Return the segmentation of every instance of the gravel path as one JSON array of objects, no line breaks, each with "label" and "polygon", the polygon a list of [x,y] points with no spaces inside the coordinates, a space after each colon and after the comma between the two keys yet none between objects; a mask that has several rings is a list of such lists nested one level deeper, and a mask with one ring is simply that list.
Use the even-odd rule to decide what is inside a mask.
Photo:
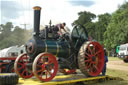
[{"label": "gravel path", "polygon": [[127,71],[128,73],[128,63],[124,63],[123,60],[119,60],[117,61],[109,61],[107,64],[107,68],[116,70],[120,70]]}]

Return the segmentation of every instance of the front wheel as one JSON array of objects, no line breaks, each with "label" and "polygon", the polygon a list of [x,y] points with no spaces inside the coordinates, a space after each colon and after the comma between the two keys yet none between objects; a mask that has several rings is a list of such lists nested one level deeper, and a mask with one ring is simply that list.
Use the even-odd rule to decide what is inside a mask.
[{"label": "front wheel", "polygon": [[34,61],[33,66],[33,72],[36,77],[37,78],[42,81],[46,82],[51,80],[56,76],[58,69],[58,63],[55,56],[49,53],[45,52],[46,53],[42,53],[37,56]]},{"label": "front wheel", "polygon": [[30,66],[31,63],[29,63],[29,55],[28,57],[27,53],[24,53],[22,54],[16,58],[14,65],[14,69],[17,74],[23,78],[31,78],[33,75],[31,68],[31,64]]}]

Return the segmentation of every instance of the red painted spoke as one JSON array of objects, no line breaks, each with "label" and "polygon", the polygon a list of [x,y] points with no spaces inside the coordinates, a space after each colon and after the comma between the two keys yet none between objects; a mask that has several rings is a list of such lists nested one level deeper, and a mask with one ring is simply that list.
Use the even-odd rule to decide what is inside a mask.
[{"label": "red painted spoke", "polygon": [[26,71],[25,69],[22,73],[22,76]]},{"label": "red painted spoke", "polygon": [[54,63],[54,62],[50,60],[49,62],[48,60],[48,64],[50,64]]},{"label": "red painted spoke", "polygon": [[41,76],[41,79],[44,72],[41,72],[40,78]]},{"label": "red painted spoke", "polygon": [[93,62],[93,64],[96,64],[96,62]]},{"label": "red painted spoke", "polygon": [[93,73],[93,68],[91,66],[90,70],[91,68],[91,73]]},{"label": "red painted spoke", "polygon": [[89,52],[90,50],[90,52],[92,56],[92,52],[89,45],[88,47]]},{"label": "red painted spoke", "polygon": [[26,75],[29,76],[28,73],[28,71],[26,71]]},{"label": "red painted spoke", "polygon": [[51,71],[53,69],[54,68],[50,65],[49,67]]},{"label": "red painted spoke", "polygon": [[88,59],[90,57],[85,56],[84,57]]},{"label": "red painted spoke", "polygon": [[43,72],[42,68],[41,70],[38,70],[37,73],[41,72],[42,71]]},{"label": "red painted spoke", "polygon": [[94,54],[96,55],[102,52],[102,50],[101,50],[97,52]]},{"label": "red painted spoke", "polygon": [[95,50],[96,46],[94,44],[93,46],[93,52],[94,54],[92,55],[95,55]]},{"label": "red painted spoke", "polygon": [[85,52],[85,53],[88,57],[91,56],[89,53]]},{"label": "red painted spoke", "polygon": [[25,67],[23,66],[18,69],[17,70],[19,71],[23,68]]},{"label": "red painted spoke", "polygon": [[47,72],[51,75],[53,74],[51,72],[47,70]]},{"label": "red painted spoke", "polygon": [[45,64],[45,55],[43,58],[43,64]]},{"label": "red painted spoke", "polygon": [[16,64],[23,65],[25,64],[19,62]]},{"label": "red painted spoke", "polygon": [[45,76],[46,74],[46,80],[47,78],[47,74],[48,76],[47,71],[46,69]]},{"label": "red painted spoke", "polygon": [[89,68],[91,67],[91,63],[88,63],[90,64],[86,67]]},{"label": "red painted spoke", "polygon": [[85,62],[89,62],[91,60],[87,59],[89,60],[85,60]]},{"label": "red painted spoke", "polygon": [[91,66],[91,62],[89,65],[89,69]]},{"label": "red painted spoke", "polygon": [[25,63],[22,57],[21,58],[20,60],[24,63]]},{"label": "red painted spoke", "polygon": [[93,66],[98,72],[98,69],[96,65],[93,65]]},{"label": "red painted spoke", "polygon": [[49,56],[48,58],[48,63],[50,64],[52,62]]}]

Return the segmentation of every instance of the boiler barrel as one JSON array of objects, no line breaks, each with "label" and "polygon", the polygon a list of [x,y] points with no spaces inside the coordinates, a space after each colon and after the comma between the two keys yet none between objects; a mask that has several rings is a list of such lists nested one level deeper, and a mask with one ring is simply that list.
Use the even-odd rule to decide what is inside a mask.
[{"label": "boiler barrel", "polygon": [[53,54],[58,57],[66,57],[70,56],[71,52],[70,46],[68,42],[61,42],[50,40],[46,40],[45,43],[45,52],[48,52]]},{"label": "boiler barrel", "polygon": [[70,56],[71,52],[71,50],[69,42],[63,42],[52,40],[42,40],[38,38],[35,38],[31,40],[26,44],[26,50],[28,55],[34,59],[37,55],[44,52],[48,52],[56,56],[57,57],[64,57],[62,58],[66,57],[65,58]]}]

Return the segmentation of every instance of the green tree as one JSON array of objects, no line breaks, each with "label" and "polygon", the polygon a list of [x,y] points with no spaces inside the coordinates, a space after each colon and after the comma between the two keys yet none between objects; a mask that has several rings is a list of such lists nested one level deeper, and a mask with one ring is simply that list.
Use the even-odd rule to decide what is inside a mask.
[{"label": "green tree", "polygon": [[4,25],[0,25],[2,26],[2,33],[4,37],[8,37],[11,33],[11,31],[13,27],[12,22],[8,22]]},{"label": "green tree", "polygon": [[83,12],[79,12],[78,15],[79,16],[78,19],[73,22],[73,25],[78,25],[79,24],[84,25],[90,23],[88,22],[92,22],[92,20],[96,18],[96,15],[92,13],[85,11]]},{"label": "green tree", "polygon": [[105,31],[104,36],[105,40],[104,41],[106,47],[107,45],[107,48],[112,49],[110,48],[115,48],[116,46],[121,44],[128,43],[128,9],[127,11],[128,7],[128,2],[124,4],[117,9],[119,10],[117,10],[112,14],[112,18],[110,23],[107,28],[106,33]]},{"label": "green tree", "polygon": [[96,36],[95,39],[101,43],[102,45],[104,40],[103,36],[105,31],[106,31],[107,27],[111,20],[111,15],[109,13],[105,13],[105,14],[98,15],[98,20],[99,21],[95,22],[95,30],[96,28],[95,33],[96,31],[95,36]]},{"label": "green tree", "polygon": [[103,39],[104,32],[105,32],[107,27],[110,22],[111,18],[111,15],[108,13],[103,14],[99,15],[98,16],[98,21],[94,22],[93,21],[96,17],[96,15],[92,13],[84,11],[85,12],[79,12],[78,15],[79,15],[78,19],[73,22],[73,25],[77,25],[80,24],[84,26],[85,26],[86,30],[87,29],[89,36],[91,36],[93,39],[98,41],[102,44],[103,44],[104,38]]},{"label": "green tree", "polygon": [[6,48],[11,46],[18,45],[22,45],[26,43],[29,38],[30,40],[30,36],[32,35],[30,35],[28,30],[25,30],[21,28],[18,26],[14,27],[14,29],[12,32],[12,27],[13,27],[12,23],[8,22],[10,23],[6,23],[4,26],[2,23],[1,28],[2,30],[0,36],[0,49]]},{"label": "green tree", "polygon": [[79,16],[77,20],[74,21],[72,25],[79,25],[79,24],[84,26],[88,32],[89,36],[90,36],[94,37],[94,33],[95,27],[94,23],[91,21],[94,20],[96,17],[96,15],[92,13],[85,11],[81,12],[79,12],[78,15]]}]

